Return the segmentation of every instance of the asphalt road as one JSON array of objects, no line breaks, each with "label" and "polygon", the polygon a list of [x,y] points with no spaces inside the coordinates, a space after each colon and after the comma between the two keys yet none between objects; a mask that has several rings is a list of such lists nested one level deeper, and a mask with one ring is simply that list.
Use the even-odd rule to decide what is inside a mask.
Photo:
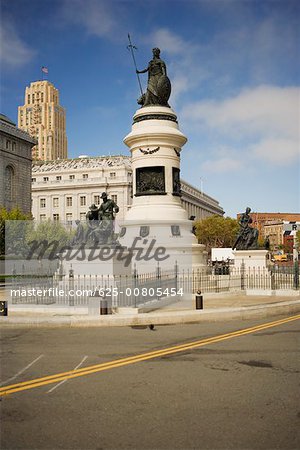
[{"label": "asphalt road", "polygon": [[[148,328],[71,328],[3,329],[1,335],[2,370],[1,374],[2,388],[16,384],[20,390],[3,396],[1,403],[1,449],[238,449],[295,449],[300,447],[300,433],[299,375],[300,371],[299,344],[300,320],[294,320],[254,332],[228,334],[234,331],[281,319],[277,317],[269,320],[238,321],[157,327],[152,331]],[[77,369],[84,369],[76,379],[61,379],[57,376],[27,390],[18,383]],[[123,362],[125,357],[146,353],[153,356],[146,360],[141,357]],[[197,344],[179,352],[179,345],[197,341]],[[120,359],[123,363],[102,365]],[[92,373],[91,365],[98,371]]]}]

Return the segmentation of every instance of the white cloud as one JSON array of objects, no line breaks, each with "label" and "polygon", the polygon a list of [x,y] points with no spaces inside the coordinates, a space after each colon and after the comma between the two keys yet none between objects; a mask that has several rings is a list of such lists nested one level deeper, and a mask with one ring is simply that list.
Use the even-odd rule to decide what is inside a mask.
[{"label": "white cloud", "polygon": [[3,68],[14,69],[22,66],[28,63],[32,60],[36,53],[36,51],[32,49],[20,38],[14,25],[7,16],[4,21],[3,17],[2,19],[0,29],[0,55],[1,63]]},{"label": "white cloud", "polygon": [[192,103],[184,107],[181,114],[185,121],[206,126],[228,135],[238,131],[246,135],[261,134],[269,134],[282,135],[295,138],[299,136],[299,111],[300,89],[296,87],[290,87],[284,88],[273,86],[261,86],[251,89],[246,89],[236,96],[231,98],[219,101],[215,100],[204,101]]},{"label": "white cloud", "polygon": [[255,145],[252,149],[252,153],[258,158],[262,159],[267,162],[277,165],[282,165],[286,166],[298,160],[299,165],[300,155],[299,141],[294,140],[282,139],[265,139]]},{"label": "white cloud", "polygon": [[179,36],[172,32],[166,28],[162,28],[154,31],[151,35],[147,40],[150,40],[152,44],[157,46],[161,48],[165,52],[167,52],[173,55],[177,54],[181,54],[185,51],[187,47],[187,43]]},{"label": "white cloud", "polygon": [[[281,164],[288,165],[294,162],[299,158],[300,118],[300,88],[294,87],[260,86],[252,89],[246,89],[234,97],[219,101],[214,100],[191,103],[183,109],[181,116],[187,124],[191,124],[201,133],[209,133],[215,136],[216,146],[221,143],[226,146],[231,145],[241,148],[236,160],[245,158],[250,162],[254,160],[261,159],[275,165]],[[226,161],[216,155],[216,167],[226,167]],[[211,160],[207,166],[211,168]]]},{"label": "white cloud", "polygon": [[63,0],[61,14],[65,21],[74,24],[83,26],[86,30],[88,34],[100,37],[113,37],[115,29],[117,24],[111,7],[114,4],[103,0]]},{"label": "white cloud", "polygon": [[174,76],[172,80],[172,103],[175,106],[177,98],[183,93],[188,91],[189,89],[189,82],[188,77],[183,75],[184,74],[178,74]]},{"label": "white cloud", "polygon": [[232,172],[238,170],[240,170],[243,166],[242,162],[235,158],[225,157],[217,159],[214,160],[212,159],[206,161],[202,164],[201,169],[204,172],[217,173],[221,173]]}]

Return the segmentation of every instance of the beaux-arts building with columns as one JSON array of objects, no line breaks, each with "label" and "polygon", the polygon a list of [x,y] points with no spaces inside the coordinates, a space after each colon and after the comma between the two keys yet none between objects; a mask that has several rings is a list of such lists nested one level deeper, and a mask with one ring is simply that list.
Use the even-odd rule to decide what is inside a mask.
[{"label": "beaux-arts building with columns", "polygon": [[[35,219],[42,221],[48,219],[71,223],[77,219],[84,220],[89,207],[93,202],[98,206],[101,202],[100,196],[103,191],[118,204],[120,210],[116,218],[122,221],[132,202],[132,170],[130,157],[121,155],[122,156],[81,157],[73,159],[59,160],[48,162],[34,162],[32,170],[32,213]],[[187,211],[189,216],[194,216],[197,220],[215,214],[223,216],[224,212],[218,201],[200,191],[185,181],[181,180],[181,189],[182,193],[181,200],[182,205]]]}]

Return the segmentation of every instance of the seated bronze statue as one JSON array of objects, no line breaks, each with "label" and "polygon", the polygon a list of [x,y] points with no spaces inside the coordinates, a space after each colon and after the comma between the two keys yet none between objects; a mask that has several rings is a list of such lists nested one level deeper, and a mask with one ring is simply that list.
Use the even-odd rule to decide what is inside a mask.
[{"label": "seated bronze statue", "polygon": [[236,240],[232,248],[233,249],[239,250],[258,249],[258,231],[256,228],[250,227],[252,220],[251,215],[250,217],[251,208],[247,207],[245,213],[242,214],[239,221],[240,229]]}]

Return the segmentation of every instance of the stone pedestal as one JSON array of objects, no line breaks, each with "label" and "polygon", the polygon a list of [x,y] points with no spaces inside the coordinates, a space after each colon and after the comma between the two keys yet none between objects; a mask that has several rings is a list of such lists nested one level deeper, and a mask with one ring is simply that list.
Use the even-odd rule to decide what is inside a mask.
[{"label": "stone pedestal", "polygon": [[[166,258],[159,261],[161,269],[172,269],[177,261],[179,268],[190,269],[194,266],[201,266],[205,264],[205,257],[204,246],[197,243],[196,237],[192,234],[192,221],[188,220],[187,212],[181,205],[180,194],[180,158],[182,146],[186,143],[187,139],[179,129],[176,114],[171,108],[159,106],[148,106],[140,109],[134,114],[132,130],[124,139],[125,144],[130,148],[132,156],[133,184],[133,200],[131,208],[127,213],[124,222],[121,226],[120,244],[130,248],[135,239],[139,239],[139,245],[146,250],[154,242],[153,249],[164,248]],[[157,266],[157,258],[147,261],[141,261],[135,258],[134,262],[138,270],[151,271]]]},{"label": "stone pedestal", "polygon": [[255,270],[262,269],[266,269],[268,265],[268,256],[269,252],[266,250],[233,250],[234,258],[234,268],[240,269],[243,263],[246,270],[252,269]]},{"label": "stone pedestal", "polygon": [[129,276],[131,273],[131,259],[128,250],[125,248],[119,248],[99,247],[101,248],[89,249],[85,249],[81,252],[76,249],[66,252],[62,256],[61,268],[59,271],[66,279],[86,276],[87,277],[96,277]]}]

